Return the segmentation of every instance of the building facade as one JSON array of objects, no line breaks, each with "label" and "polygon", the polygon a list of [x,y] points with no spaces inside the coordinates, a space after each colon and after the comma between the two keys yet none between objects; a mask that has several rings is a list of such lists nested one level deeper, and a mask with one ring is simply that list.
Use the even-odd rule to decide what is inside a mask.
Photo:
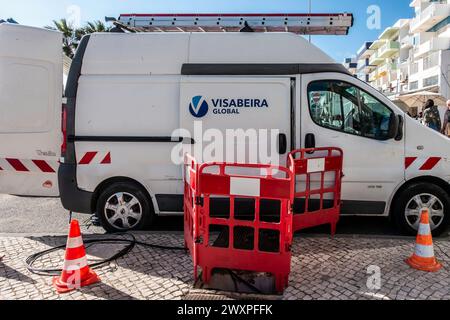
[{"label": "building facade", "polygon": [[410,33],[413,38],[413,46],[410,51],[409,76],[409,92],[425,90],[438,93],[447,98],[450,98],[450,88],[449,84],[450,70],[450,0],[431,1],[415,0],[410,5],[415,8],[416,16],[410,23]]},{"label": "building facade", "polygon": [[392,26],[388,28],[371,44],[365,43],[357,54],[358,64],[356,74],[360,79],[365,81],[394,100],[401,95],[422,91],[428,91],[438,93],[446,98],[450,98],[450,0],[415,0],[409,5],[415,9],[415,19],[400,19]]},{"label": "building facade", "polygon": [[395,86],[394,82],[398,80],[398,60],[400,53],[399,33],[400,29],[399,25],[401,21],[399,21],[393,26],[388,28],[379,36],[377,40],[373,42],[369,49],[373,51],[372,55],[370,56],[369,63],[370,65],[375,66],[369,76],[369,82],[371,85],[387,95],[391,95],[395,93]]},{"label": "building facade", "polygon": [[374,51],[369,48],[372,46],[373,42],[365,42],[362,47],[358,50],[356,58],[357,62],[356,76],[361,80],[366,82],[370,82],[369,81],[370,74],[372,71],[376,67],[370,64],[370,59],[371,55]]},{"label": "building facade", "polygon": [[349,71],[352,75],[356,76],[357,70],[357,62],[355,58],[346,58],[344,62],[344,65]]}]

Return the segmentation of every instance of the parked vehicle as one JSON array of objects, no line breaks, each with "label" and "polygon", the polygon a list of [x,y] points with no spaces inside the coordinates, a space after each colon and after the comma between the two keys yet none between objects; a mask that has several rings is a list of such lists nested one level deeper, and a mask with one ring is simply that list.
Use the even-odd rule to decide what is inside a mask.
[{"label": "parked vehicle", "polygon": [[[0,28],[0,155],[0,192],[25,195],[60,195],[64,207],[75,212],[90,214],[96,212],[106,231],[120,231],[145,228],[158,215],[179,215],[183,210],[183,168],[171,161],[172,149],[186,137],[173,138],[172,133],[180,127],[192,132],[195,121],[201,120],[204,129],[215,128],[222,132],[228,129],[278,129],[278,151],[282,164],[290,149],[331,146],[344,150],[343,215],[391,216],[402,230],[412,234],[418,229],[420,210],[429,207],[435,235],[441,233],[450,222],[450,143],[447,138],[415,121],[384,96],[367,84],[351,76],[343,67],[300,36],[288,33],[192,33],[94,34],[83,38],[73,61],[65,92],[67,102],[61,111],[62,66],[61,35],[52,31],[2,24]],[[58,186],[56,174],[53,164],[60,157]],[[41,171],[29,172],[25,170],[33,166]]]}]

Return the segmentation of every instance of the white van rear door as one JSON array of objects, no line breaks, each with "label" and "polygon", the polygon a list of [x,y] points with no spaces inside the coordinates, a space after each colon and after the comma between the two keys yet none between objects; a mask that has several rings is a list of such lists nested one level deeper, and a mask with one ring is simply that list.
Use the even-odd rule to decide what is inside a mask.
[{"label": "white van rear door", "polygon": [[8,24],[0,24],[0,193],[31,196],[59,196],[57,178],[58,162],[62,140],[61,127],[61,109],[63,82],[62,57],[62,35],[58,32],[48,30]]},{"label": "white van rear door", "polygon": [[268,163],[284,166],[291,147],[292,80],[288,77],[274,77],[268,78],[254,77],[184,76],[181,82],[181,127],[188,130],[195,142],[193,150],[196,158],[203,162],[218,161],[245,163]]}]

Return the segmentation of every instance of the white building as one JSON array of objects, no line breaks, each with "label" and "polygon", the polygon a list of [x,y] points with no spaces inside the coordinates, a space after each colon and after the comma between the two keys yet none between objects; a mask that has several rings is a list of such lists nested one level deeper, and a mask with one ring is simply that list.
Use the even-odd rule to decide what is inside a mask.
[{"label": "white building", "polygon": [[72,61],[70,58],[65,55],[63,55],[63,84],[65,89],[66,85],[66,84]]},{"label": "white building", "polygon": [[344,62],[344,65],[349,71],[352,75],[356,76],[358,63],[357,62],[356,58],[346,58]]},{"label": "white building", "polygon": [[367,48],[365,43],[359,51],[357,74],[359,78],[368,82],[380,91],[394,99],[401,95],[422,91],[428,91],[438,93],[446,98],[450,98],[450,0],[415,0],[409,5],[415,9],[415,19],[400,19],[393,26],[388,28]]},{"label": "white building", "polygon": [[370,58],[374,51],[369,49],[372,46],[373,42],[365,42],[362,47],[358,50],[356,60],[357,60],[357,64],[356,75],[360,80],[367,82],[369,82],[369,76],[372,71],[376,68],[376,66],[370,65]]},{"label": "white building", "polygon": [[447,98],[450,98],[450,0],[439,1],[426,0],[414,0],[410,5],[415,8],[416,16],[411,22],[410,27],[410,32],[414,38],[414,46],[410,52],[409,73],[409,92],[426,90],[438,93]]},{"label": "white building", "polygon": [[368,63],[373,66],[373,70],[369,75],[369,82],[376,88],[389,96],[394,96],[400,93],[403,87],[404,78],[402,76],[400,70],[401,62],[407,59],[409,47],[406,47],[402,45],[405,41],[405,37],[409,34],[409,19],[399,19],[392,27],[388,27],[371,46],[369,49],[373,51]]}]

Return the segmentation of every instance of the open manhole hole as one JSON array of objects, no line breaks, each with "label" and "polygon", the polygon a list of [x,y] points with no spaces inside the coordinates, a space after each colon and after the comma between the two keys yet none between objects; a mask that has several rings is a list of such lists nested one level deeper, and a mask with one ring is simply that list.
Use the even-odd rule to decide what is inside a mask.
[{"label": "open manhole hole", "polygon": [[217,294],[197,293],[188,293],[187,295],[183,297],[183,300],[190,301],[202,301],[206,300],[211,301],[231,301],[235,300],[231,298],[224,295]]}]

